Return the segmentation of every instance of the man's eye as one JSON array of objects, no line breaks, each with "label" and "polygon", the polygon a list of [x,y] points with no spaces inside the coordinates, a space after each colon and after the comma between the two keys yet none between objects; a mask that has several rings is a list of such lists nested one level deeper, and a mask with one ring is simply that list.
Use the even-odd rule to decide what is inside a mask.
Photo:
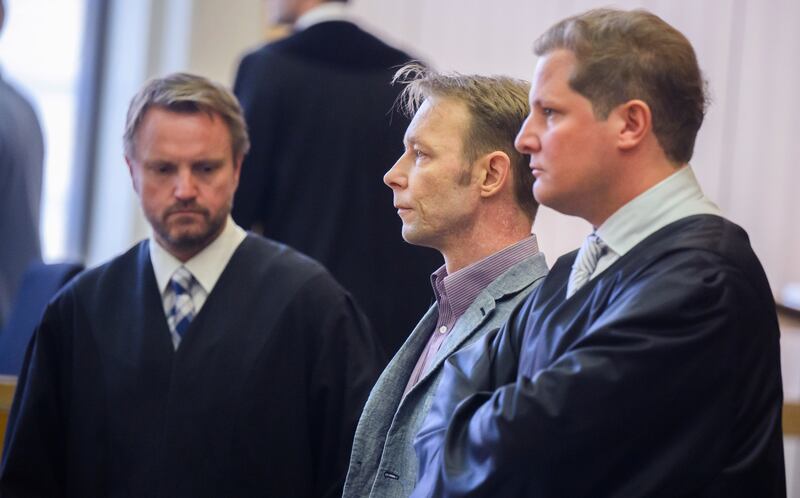
[{"label": "man's eye", "polygon": [[556,112],[551,108],[542,108],[542,114],[546,117],[550,117]]},{"label": "man's eye", "polygon": [[202,174],[209,174],[216,170],[216,165],[209,163],[207,164],[201,164],[196,167],[196,170]]},{"label": "man's eye", "polygon": [[420,150],[414,150],[414,154],[417,159],[420,159],[428,156],[427,155],[426,153]]}]

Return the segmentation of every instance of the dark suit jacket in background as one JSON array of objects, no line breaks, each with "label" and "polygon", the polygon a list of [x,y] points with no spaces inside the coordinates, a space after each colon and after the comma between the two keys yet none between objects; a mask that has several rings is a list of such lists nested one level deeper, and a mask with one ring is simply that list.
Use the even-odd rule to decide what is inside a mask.
[{"label": "dark suit jacket in background", "polygon": [[232,214],[237,223],[247,228],[259,223],[268,237],[284,242],[322,262],[353,295],[366,313],[389,356],[396,351],[433,300],[429,276],[441,263],[441,257],[432,250],[410,246],[401,239],[401,223],[392,204],[392,194],[381,179],[403,151],[402,139],[409,120],[391,109],[401,88],[389,84],[395,69],[409,60],[408,55],[387,45],[349,22],[331,21],[314,25],[245,56],[240,65],[234,89],[243,106],[253,147],[245,160]]}]

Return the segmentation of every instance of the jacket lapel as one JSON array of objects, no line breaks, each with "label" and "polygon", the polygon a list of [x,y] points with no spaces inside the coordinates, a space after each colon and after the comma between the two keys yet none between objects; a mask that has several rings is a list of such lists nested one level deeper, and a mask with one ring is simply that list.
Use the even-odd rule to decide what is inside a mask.
[{"label": "jacket lapel", "polygon": [[[431,367],[420,380],[414,389],[424,384],[430,376],[440,368],[446,359],[465,344],[481,328],[484,323],[492,314],[498,301],[502,300],[505,296],[519,292],[545,276],[547,272],[546,262],[543,253],[538,253],[533,256],[522,261],[508,270],[495,280],[479,294],[467,310],[458,320],[455,326],[440,348]],[[428,330],[430,331],[435,324],[433,322]]]},{"label": "jacket lapel", "polygon": [[[438,318],[438,306],[434,303],[422,318],[386,368],[376,384],[367,404],[368,407],[377,410],[385,409],[393,413],[402,397],[410,375],[427,343]],[[395,400],[395,403],[386,403],[382,400]]]}]

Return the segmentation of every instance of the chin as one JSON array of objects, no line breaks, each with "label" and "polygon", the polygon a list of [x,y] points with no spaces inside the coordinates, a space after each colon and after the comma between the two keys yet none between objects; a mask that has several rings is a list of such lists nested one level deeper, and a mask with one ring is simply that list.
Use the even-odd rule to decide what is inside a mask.
[{"label": "chin", "polygon": [[411,231],[403,230],[402,235],[403,239],[408,243],[417,246],[427,247],[437,249],[433,243],[433,239],[422,234],[417,231]]},{"label": "chin", "polygon": [[540,204],[548,207],[552,207],[550,204],[550,196],[548,196],[547,189],[537,185],[538,181],[533,185],[533,195],[536,201]]},{"label": "chin", "polygon": [[402,230],[402,236],[404,240],[408,243],[416,245],[420,245],[420,237],[419,233],[412,228],[404,226]]}]

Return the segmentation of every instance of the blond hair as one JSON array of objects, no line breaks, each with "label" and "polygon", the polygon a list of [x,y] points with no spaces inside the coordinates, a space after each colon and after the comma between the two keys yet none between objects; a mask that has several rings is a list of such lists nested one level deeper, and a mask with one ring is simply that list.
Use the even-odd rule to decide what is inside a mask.
[{"label": "blond hair", "polygon": [[539,205],[532,195],[533,178],[530,171],[528,156],[518,152],[514,146],[514,139],[529,112],[528,95],[530,84],[525,81],[503,76],[466,75],[457,73],[437,73],[417,63],[410,63],[397,70],[392,82],[406,85],[398,98],[398,105],[409,117],[413,116],[425,100],[431,97],[454,99],[465,104],[472,119],[463,139],[465,158],[470,164],[484,154],[497,150],[506,153],[511,160],[515,199],[524,212],[533,217]]},{"label": "blond hair", "polygon": [[125,130],[123,137],[125,154],[129,157],[135,157],[135,143],[136,133],[149,107],[157,107],[180,113],[191,113],[204,112],[210,115],[215,114],[219,115],[227,126],[231,137],[231,143],[234,159],[246,154],[250,146],[247,129],[242,110],[235,96],[226,88],[201,76],[185,73],[174,73],[163,77],[149,80],[132,99],[128,109]]}]

